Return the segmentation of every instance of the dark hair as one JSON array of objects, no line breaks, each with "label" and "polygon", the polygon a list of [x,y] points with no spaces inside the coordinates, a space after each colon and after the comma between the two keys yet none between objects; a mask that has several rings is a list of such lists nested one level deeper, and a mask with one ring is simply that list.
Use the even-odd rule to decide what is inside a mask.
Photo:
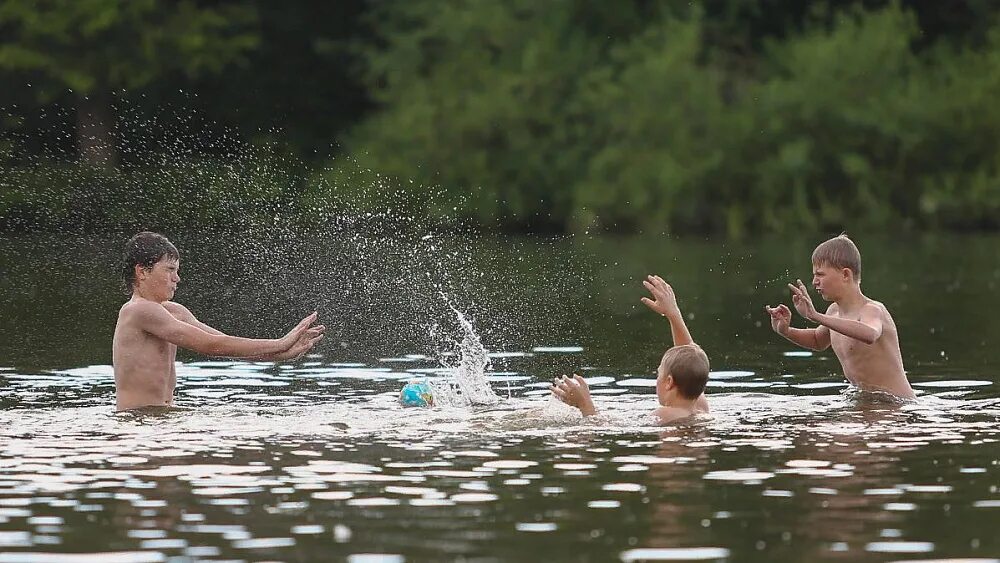
[{"label": "dark hair", "polygon": [[861,260],[860,253],[857,247],[845,233],[824,242],[817,246],[812,255],[812,263],[818,265],[824,265],[839,269],[846,268],[851,270],[856,280],[860,279],[861,271]]},{"label": "dark hair", "polygon": [[667,350],[661,361],[662,371],[664,376],[668,375],[672,377],[680,395],[688,399],[696,399],[703,393],[708,381],[710,368],[708,356],[698,344],[687,344],[673,347]]},{"label": "dark hair", "polygon": [[156,233],[145,231],[135,235],[126,243],[122,257],[122,278],[123,288],[127,295],[132,293],[135,281],[135,266],[138,265],[146,269],[151,268],[165,256],[175,260],[179,260],[179,253],[175,246],[163,235]]}]

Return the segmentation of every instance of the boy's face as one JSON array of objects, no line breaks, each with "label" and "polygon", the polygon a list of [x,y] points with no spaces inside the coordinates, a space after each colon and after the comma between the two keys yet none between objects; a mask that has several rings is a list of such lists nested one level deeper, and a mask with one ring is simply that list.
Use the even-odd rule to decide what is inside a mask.
[{"label": "boy's face", "polygon": [[825,301],[834,301],[843,295],[844,288],[849,284],[853,282],[853,274],[849,268],[836,268],[827,264],[817,264],[813,263],[813,287]]},{"label": "boy's face", "polygon": [[173,296],[180,280],[179,273],[179,260],[175,260],[165,255],[152,268],[146,269],[136,265],[136,275],[137,285],[145,296],[157,302],[169,301]]}]

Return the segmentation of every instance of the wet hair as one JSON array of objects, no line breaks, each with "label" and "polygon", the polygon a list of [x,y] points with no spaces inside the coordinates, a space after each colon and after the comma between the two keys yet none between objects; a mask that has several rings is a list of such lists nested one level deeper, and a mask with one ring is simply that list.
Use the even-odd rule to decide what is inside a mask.
[{"label": "wet hair", "polygon": [[861,277],[861,259],[859,250],[852,240],[845,234],[841,234],[822,243],[815,248],[812,255],[812,263],[818,265],[827,265],[837,269],[846,268],[851,270],[856,281]]},{"label": "wet hair", "polygon": [[696,399],[703,393],[708,381],[710,368],[708,356],[701,347],[696,344],[687,344],[673,347],[667,350],[663,356],[661,362],[662,374],[671,376],[681,396],[688,399]]},{"label": "wet hair", "polygon": [[132,294],[135,281],[135,266],[138,265],[145,269],[150,269],[165,256],[173,260],[179,260],[179,253],[175,246],[163,235],[146,231],[137,234],[126,242],[122,257],[122,277],[123,289],[126,294]]}]

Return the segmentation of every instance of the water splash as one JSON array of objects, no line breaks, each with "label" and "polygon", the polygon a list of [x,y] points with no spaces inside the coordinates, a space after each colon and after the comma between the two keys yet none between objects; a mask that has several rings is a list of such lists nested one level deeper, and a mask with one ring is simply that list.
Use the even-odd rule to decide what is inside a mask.
[{"label": "water splash", "polygon": [[[450,379],[436,384],[434,388],[435,399],[438,403],[453,406],[492,405],[499,403],[501,399],[491,388],[485,374],[490,365],[488,353],[473,325],[444,292],[439,291],[439,295],[455,316],[461,333],[461,340],[457,344],[457,352],[449,357],[442,354],[441,363],[450,370]],[[448,358],[458,356],[457,364],[451,363]]]}]

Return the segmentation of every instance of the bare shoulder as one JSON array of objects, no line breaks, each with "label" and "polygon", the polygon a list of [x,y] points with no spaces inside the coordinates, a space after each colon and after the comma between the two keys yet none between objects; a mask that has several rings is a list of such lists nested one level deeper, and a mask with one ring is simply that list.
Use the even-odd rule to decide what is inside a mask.
[{"label": "bare shoulder", "polygon": [[185,307],[182,304],[170,301],[162,302],[162,306],[169,312],[176,317],[191,315],[190,310]]},{"label": "bare shoulder", "polygon": [[661,424],[669,424],[688,417],[693,414],[690,412],[679,408],[664,406],[660,406],[653,413]]},{"label": "bare shoulder", "polygon": [[866,303],[865,307],[877,312],[885,318],[892,318],[890,313],[887,307],[881,302],[869,299],[868,303]]},{"label": "bare shoulder", "polygon": [[828,307],[826,311],[827,316],[828,315],[837,315],[839,312],[839,307],[837,303],[831,303]]},{"label": "bare shoulder", "polygon": [[119,315],[119,320],[138,320],[140,321],[144,319],[155,318],[165,313],[166,309],[163,305],[144,299],[136,299],[128,302],[122,306]]}]

